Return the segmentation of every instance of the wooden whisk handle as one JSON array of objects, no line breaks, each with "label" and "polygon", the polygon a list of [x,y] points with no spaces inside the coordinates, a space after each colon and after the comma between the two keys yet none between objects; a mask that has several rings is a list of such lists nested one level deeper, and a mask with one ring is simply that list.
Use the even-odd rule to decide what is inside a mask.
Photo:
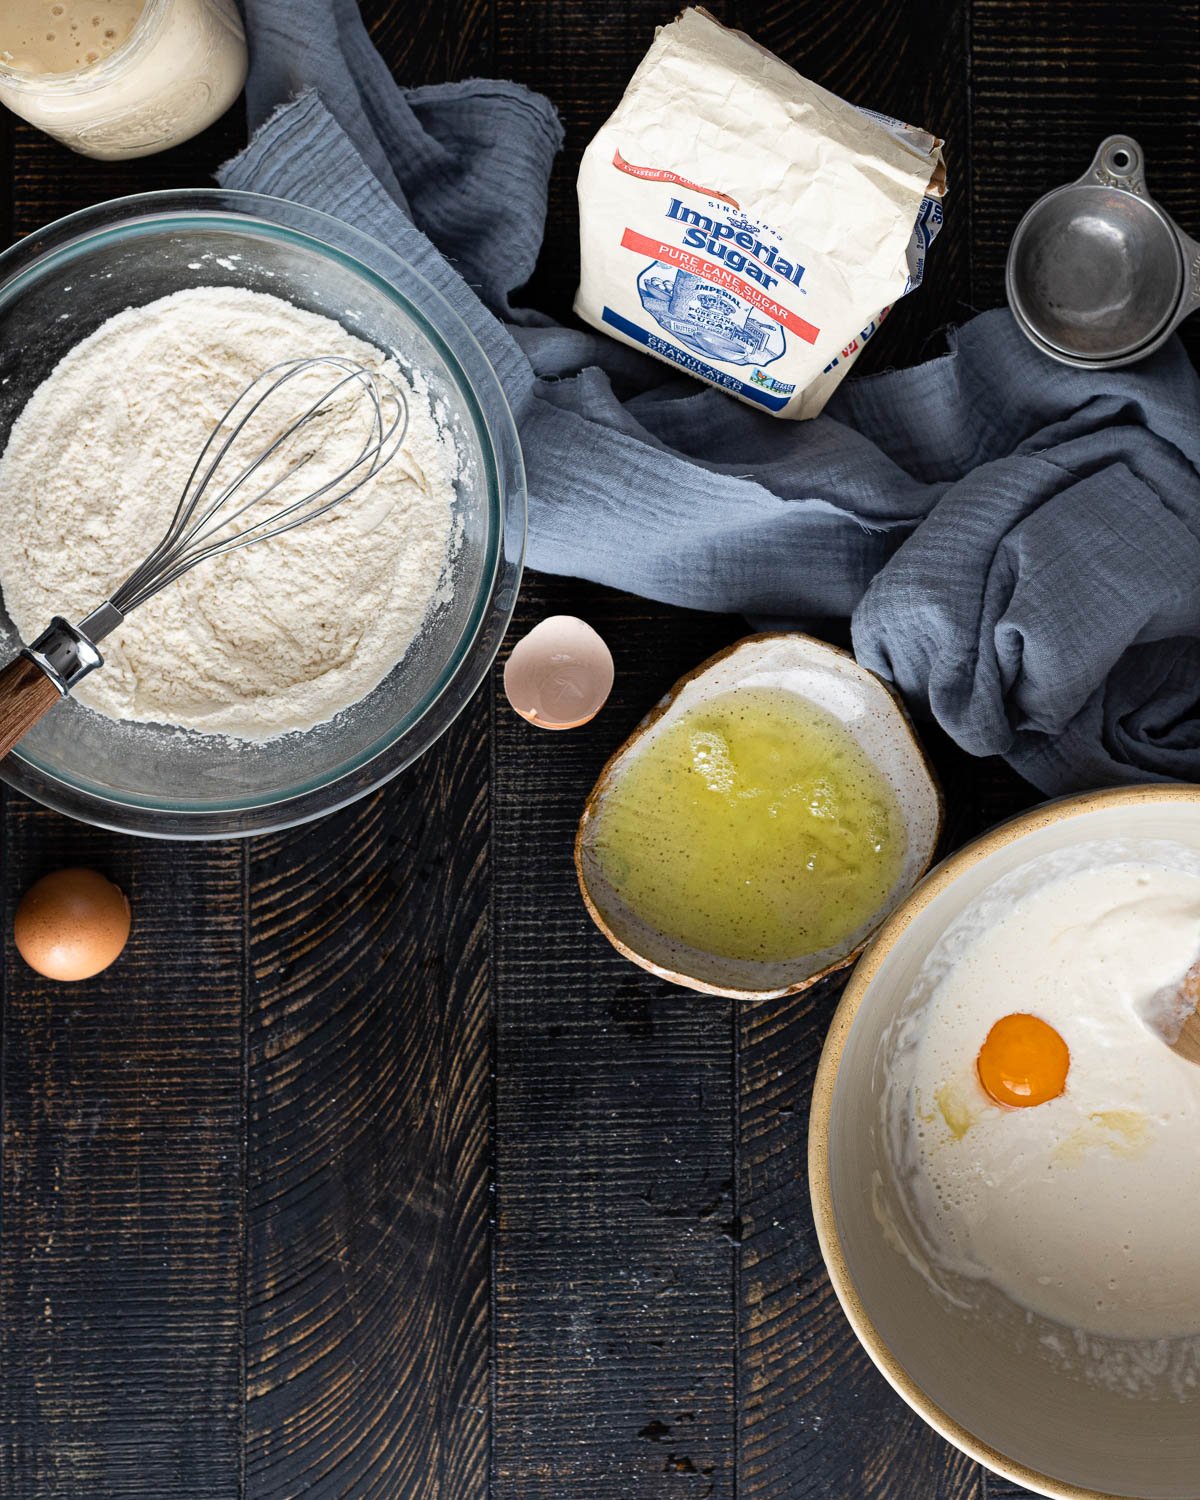
[{"label": "wooden whisk handle", "polygon": [[61,696],[56,686],[40,667],[24,656],[18,656],[0,670],[0,758],[6,756],[13,747],[59,700]]}]

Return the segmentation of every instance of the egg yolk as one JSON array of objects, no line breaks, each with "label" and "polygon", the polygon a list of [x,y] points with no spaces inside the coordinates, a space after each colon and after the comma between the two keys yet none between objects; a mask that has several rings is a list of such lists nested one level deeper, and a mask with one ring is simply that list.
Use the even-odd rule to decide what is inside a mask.
[{"label": "egg yolk", "polygon": [[1001,1018],[991,1029],[978,1054],[977,1069],[981,1084],[993,1101],[1004,1106],[1023,1107],[1039,1105],[1059,1096],[1064,1090],[1070,1063],[1070,1053],[1064,1041],[1053,1027],[1032,1014],[1018,1013]]}]

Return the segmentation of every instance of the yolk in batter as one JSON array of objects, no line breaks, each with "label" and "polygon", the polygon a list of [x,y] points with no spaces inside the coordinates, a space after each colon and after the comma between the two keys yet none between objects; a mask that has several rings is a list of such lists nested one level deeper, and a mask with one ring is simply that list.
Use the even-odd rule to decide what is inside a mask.
[{"label": "yolk in batter", "polygon": [[1032,1014],[1016,1013],[1004,1017],[991,1028],[978,1054],[977,1069],[981,1084],[989,1096],[998,1104],[1015,1107],[1036,1106],[1059,1096],[1064,1090],[1070,1063],[1070,1053],[1063,1039],[1053,1027]]}]

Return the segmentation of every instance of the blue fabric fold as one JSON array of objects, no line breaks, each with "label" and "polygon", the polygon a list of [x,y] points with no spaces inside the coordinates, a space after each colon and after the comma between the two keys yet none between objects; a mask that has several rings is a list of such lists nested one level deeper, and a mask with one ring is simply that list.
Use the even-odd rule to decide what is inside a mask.
[{"label": "blue fabric fold", "polygon": [[533,270],[544,228],[548,175],[563,132],[550,102],[513,82],[477,80],[407,89],[395,83],[364,29],[353,0],[244,0],[253,61],[247,94],[252,144],[221,171],[224,185],[291,198],[336,215],[384,241],[439,289],[472,330],[498,372],[520,429],[530,486],[530,564],[685,606],[807,621],[849,616],[858,659],[895,682],[916,712],[930,714],[973,755],[1001,755],[1045,793],[1148,778],[1200,780],[1200,384],[1178,340],[1135,369],[1082,373],[1052,363],[1025,341],[1005,310],[982,314],[949,337],[949,353],[915,368],[847,381],[818,420],[781,423],[599,335],[512,303]]}]

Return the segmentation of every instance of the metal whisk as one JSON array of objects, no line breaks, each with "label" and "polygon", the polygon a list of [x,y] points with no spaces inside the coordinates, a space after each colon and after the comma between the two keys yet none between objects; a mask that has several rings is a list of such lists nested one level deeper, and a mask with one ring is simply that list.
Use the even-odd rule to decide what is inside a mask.
[{"label": "metal whisk", "polygon": [[[387,376],[341,356],[318,356],[285,361],[263,372],[238,396],[215,425],[194,463],[163,539],[131,575],[76,626],[60,616],[0,672],[0,758],[58,701],[104,661],[97,646],[139,605],[207,559],[271,539],[322,516],[358,491],[394,457],[406,435],[409,409],[402,390]],[[361,444],[350,462],[314,487],[293,496],[296,477],[320,454],[319,418],[352,402],[351,417],[362,422]],[[303,375],[328,368],[331,378],[315,390],[311,381],[289,390]],[[275,409],[291,400],[286,421],[280,422]]]}]

